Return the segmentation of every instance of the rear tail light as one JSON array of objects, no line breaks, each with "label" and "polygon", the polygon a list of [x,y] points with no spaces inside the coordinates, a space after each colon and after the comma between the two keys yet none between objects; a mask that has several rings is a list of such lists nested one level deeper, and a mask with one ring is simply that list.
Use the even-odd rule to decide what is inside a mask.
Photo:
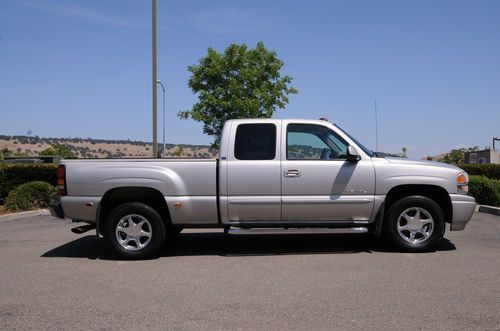
[{"label": "rear tail light", "polygon": [[67,195],[66,178],[66,170],[65,165],[62,164],[58,166],[57,171],[57,183],[59,195],[63,196]]}]

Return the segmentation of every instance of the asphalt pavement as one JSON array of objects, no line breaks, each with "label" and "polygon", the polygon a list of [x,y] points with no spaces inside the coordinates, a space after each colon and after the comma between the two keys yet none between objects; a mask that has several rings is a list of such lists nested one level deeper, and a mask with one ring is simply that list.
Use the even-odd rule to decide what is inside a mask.
[{"label": "asphalt pavement", "polygon": [[10,221],[0,221],[0,329],[87,329],[112,330],[119,329],[228,330],[279,330],[300,329],[329,330],[426,329],[441,330],[500,329],[500,216],[476,213],[466,229],[460,232],[446,232],[444,241],[436,252],[419,254],[393,252],[383,242],[368,235],[350,236],[328,235],[297,235],[232,237],[219,231],[185,231],[168,243],[159,258],[145,261],[122,261],[108,253],[104,242],[91,232],[79,236],[69,231],[75,224],[45,215]]}]

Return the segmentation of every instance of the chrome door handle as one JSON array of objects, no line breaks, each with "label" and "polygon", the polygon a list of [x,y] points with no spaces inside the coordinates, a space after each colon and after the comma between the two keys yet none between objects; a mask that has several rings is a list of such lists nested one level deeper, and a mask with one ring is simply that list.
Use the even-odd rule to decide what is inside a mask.
[{"label": "chrome door handle", "polygon": [[284,171],[284,176],[287,177],[300,177],[301,175],[301,171],[297,169],[289,169]]}]

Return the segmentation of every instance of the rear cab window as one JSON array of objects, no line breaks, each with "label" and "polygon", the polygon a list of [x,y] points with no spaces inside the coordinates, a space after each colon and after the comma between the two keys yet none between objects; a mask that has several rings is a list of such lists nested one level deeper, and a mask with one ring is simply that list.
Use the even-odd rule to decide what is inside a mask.
[{"label": "rear cab window", "polygon": [[237,160],[273,160],[276,156],[276,125],[269,123],[263,123],[261,124],[240,124],[237,128],[235,140],[234,155]]}]

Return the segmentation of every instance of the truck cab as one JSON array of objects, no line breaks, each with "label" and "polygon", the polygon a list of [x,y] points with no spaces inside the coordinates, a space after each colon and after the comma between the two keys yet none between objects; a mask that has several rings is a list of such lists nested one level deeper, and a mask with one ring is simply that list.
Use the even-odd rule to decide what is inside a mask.
[{"label": "truck cab", "polygon": [[372,159],[362,150],[354,147],[354,142],[347,136],[330,123],[323,121],[271,120],[233,120],[227,122],[222,138],[219,166],[220,174],[220,199],[222,208],[220,216],[230,224],[268,224],[275,223],[276,225],[345,223],[362,224],[368,223],[372,218],[375,195],[375,173]]}]

